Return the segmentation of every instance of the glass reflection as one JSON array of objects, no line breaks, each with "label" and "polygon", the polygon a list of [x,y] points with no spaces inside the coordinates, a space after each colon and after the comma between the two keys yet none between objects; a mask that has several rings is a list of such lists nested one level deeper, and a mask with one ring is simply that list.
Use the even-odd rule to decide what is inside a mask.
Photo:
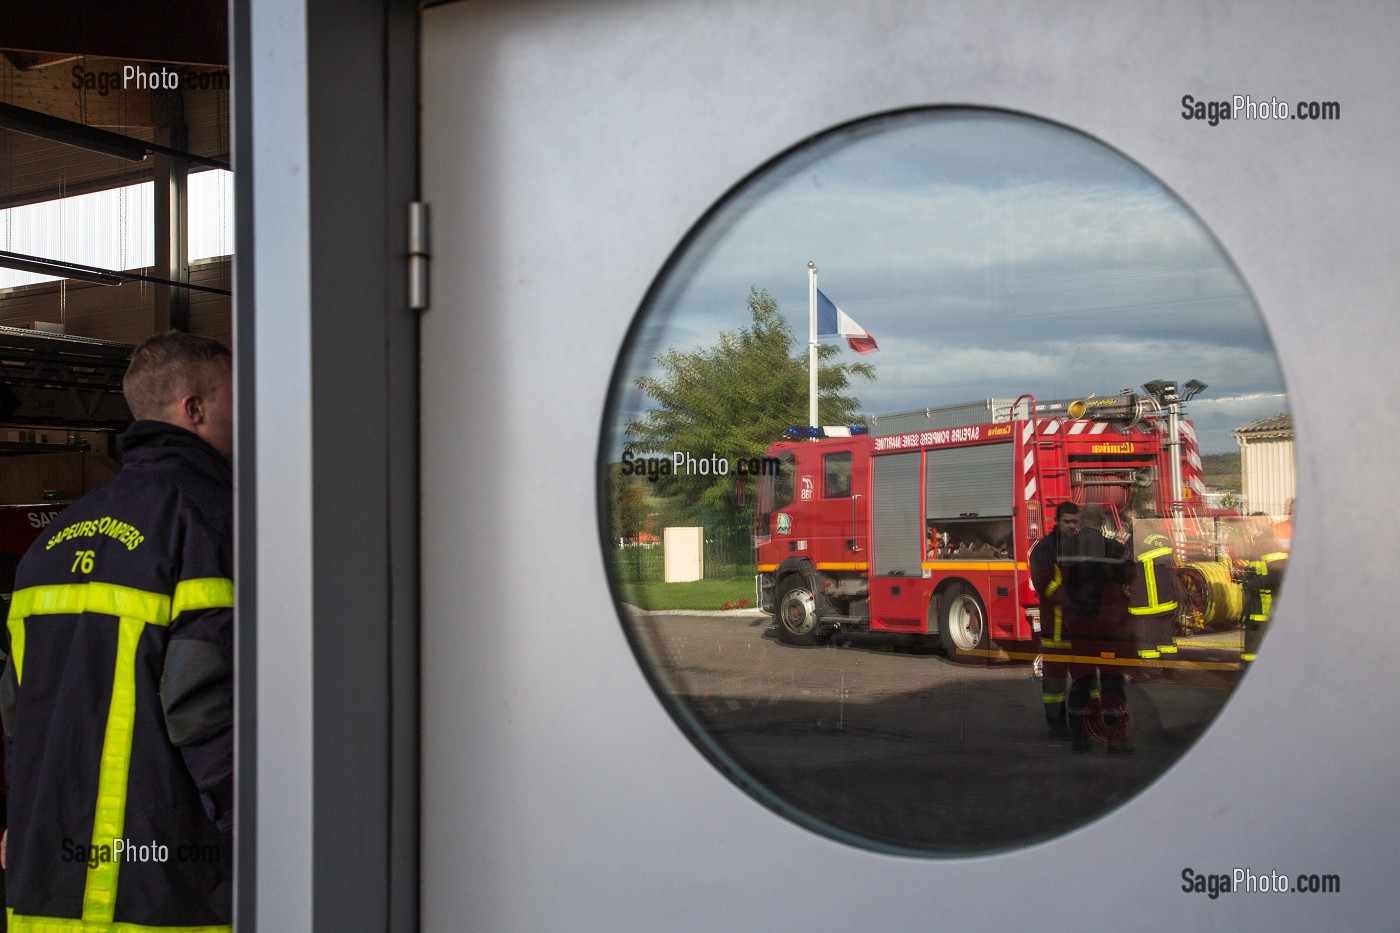
[{"label": "glass reflection", "polygon": [[1173,763],[1207,727],[1257,653],[1277,604],[1291,543],[1292,454],[1283,384],[1267,335],[1243,283],[1202,225],[1148,173],[1101,144],[1058,126],[1002,112],[931,110],[872,119],[830,134],[784,157],[723,200],[676,254],[639,315],[613,387],[601,453],[608,559],[629,635],[657,691],[706,754],[761,801],[812,828],[851,842],[922,855],[970,854],[1027,844],[1079,827],[1137,793]]}]

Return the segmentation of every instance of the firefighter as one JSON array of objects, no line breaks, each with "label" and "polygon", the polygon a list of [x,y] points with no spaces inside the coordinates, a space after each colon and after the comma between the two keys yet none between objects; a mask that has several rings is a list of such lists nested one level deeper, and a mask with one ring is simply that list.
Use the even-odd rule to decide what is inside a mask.
[{"label": "firefighter", "polygon": [[1129,569],[1129,612],[1132,618],[1138,658],[1153,659],[1177,652],[1174,638],[1181,597],[1179,581],[1175,570],[1176,562],[1170,539],[1161,527],[1155,512],[1146,509],[1140,514],[1130,510],[1127,514],[1130,531],[1125,550],[1132,562]]},{"label": "firefighter", "polygon": [[[1060,553],[1067,588],[1066,607],[1075,655],[1082,658],[1097,657],[1116,658],[1131,641],[1130,608],[1125,587],[1128,572],[1123,544],[1105,533],[1103,506],[1092,502],[1081,508],[1081,534],[1075,538],[1070,553]],[[1129,717],[1125,674],[1121,666],[1080,661],[1070,666],[1071,681],[1066,701],[1074,752],[1088,751],[1090,730],[1104,740],[1111,754],[1132,753],[1134,749],[1128,734]]]},{"label": "firefighter", "polygon": [[120,472],[64,510],[36,541],[19,566],[3,644],[6,656],[0,687],[9,785],[9,825],[3,846],[10,931],[143,930],[228,931],[231,916],[232,744],[232,381],[230,352],[213,340],[173,332],[151,338],[134,351],[122,388],[136,420],[120,438],[124,460]]},{"label": "firefighter", "polygon": [[1244,643],[1241,660],[1247,663],[1256,659],[1258,648],[1271,615],[1273,597],[1280,587],[1288,565],[1289,552],[1280,548],[1248,563],[1253,574],[1245,577],[1245,595],[1246,601]]},{"label": "firefighter", "polygon": [[1054,656],[1068,654],[1071,647],[1067,625],[1064,580],[1061,564],[1061,553],[1070,551],[1074,540],[1080,533],[1080,507],[1072,501],[1065,501],[1056,506],[1055,527],[1031,549],[1028,559],[1032,583],[1040,602],[1040,648],[1043,658],[1042,697],[1047,725],[1052,735],[1063,738],[1072,736],[1066,711],[1069,664]]}]

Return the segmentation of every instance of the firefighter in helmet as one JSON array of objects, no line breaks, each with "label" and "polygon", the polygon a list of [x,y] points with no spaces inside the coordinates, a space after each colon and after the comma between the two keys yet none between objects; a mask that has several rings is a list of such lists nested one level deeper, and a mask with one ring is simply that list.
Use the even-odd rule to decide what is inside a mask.
[{"label": "firefighter in helmet", "polygon": [[1129,524],[1129,536],[1126,547],[1131,564],[1129,568],[1129,611],[1139,658],[1154,659],[1177,651],[1174,638],[1181,600],[1180,583],[1175,569],[1176,561],[1170,538],[1155,512],[1149,509],[1138,511],[1129,509],[1125,514]]},{"label": "firefighter in helmet", "polygon": [[1080,532],[1080,507],[1071,501],[1064,501],[1056,507],[1054,528],[1037,542],[1030,552],[1028,560],[1032,583],[1040,602],[1040,647],[1043,657],[1042,695],[1047,725],[1052,734],[1062,738],[1070,735],[1065,709],[1069,673],[1068,662],[1053,660],[1055,655],[1067,654],[1070,647],[1066,625],[1064,580],[1060,565],[1060,555]]}]

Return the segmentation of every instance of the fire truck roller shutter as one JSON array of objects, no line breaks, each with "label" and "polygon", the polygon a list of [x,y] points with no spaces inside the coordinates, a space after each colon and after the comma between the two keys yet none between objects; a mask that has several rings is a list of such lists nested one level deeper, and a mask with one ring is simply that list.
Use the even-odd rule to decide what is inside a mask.
[{"label": "fire truck roller shutter", "polygon": [[1011,516],[1013,509],[1013,445],[1007,442],[930,451],[927,459],[926,476],[928,518],[932,520],[954,518],[971,514],[985,518]]},{"label": "fire truck roller shutter", "polygon": [[873,482],[872,519],[872,575],[886,576],[891,575],[921,577],[924,551],[924,540],[920,504],[920,474],[921,454],[917,451],[872,457]]}]

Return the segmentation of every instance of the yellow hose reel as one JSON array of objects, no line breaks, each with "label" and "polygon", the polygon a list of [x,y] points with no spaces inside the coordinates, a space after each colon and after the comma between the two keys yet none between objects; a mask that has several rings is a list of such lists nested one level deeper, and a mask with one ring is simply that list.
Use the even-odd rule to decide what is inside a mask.
[{"label": "yellow hose reel", "polygon": [[1244,602],[1243,586],[1233,581],[1229,564],[1216,561],[1187,562],[1179,571],[1185,594],[1181,625],[1188,632],[1226,626],[1239,622],[1243,616]]}]

